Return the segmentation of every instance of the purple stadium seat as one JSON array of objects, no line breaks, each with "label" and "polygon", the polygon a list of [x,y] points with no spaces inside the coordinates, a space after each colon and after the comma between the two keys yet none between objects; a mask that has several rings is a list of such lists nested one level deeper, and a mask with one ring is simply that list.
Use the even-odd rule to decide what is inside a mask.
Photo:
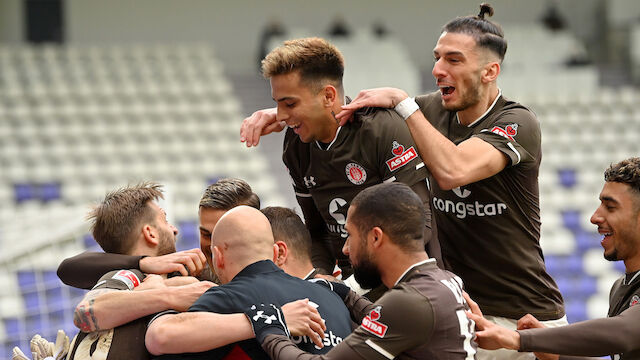
[{"label": "purple stadium seat", "polygon": [[592,248],[600,248],[600,243],[602,236],[596,232],[590,231],[579,230],[574,233],[577,246],[580,251],[585,251]]},{"label": "purple stadium seat", "polygon": [[194,221],[183,221],[178,224],[179,231],[179,235],[178,240],[176,246],[179,251],[194,248],[199,246],[199,239],[198,224]]},{"label": "purple stadium seat", "polygon": [[18,271],[17,273],[19,288],[24,292],[28,291],[32,291],[36,286],[36,274],[32,271]]},{"label": "purple stadium seat", "polygon": [[571,231],[579,231],[581,228],[581,214],[579,210],[570,209],[562,211],[562,220],[565,227]]},{"label": "purple stadium seat", "polygon": [[60,183],[56,182],[51,182],[45,183],[40,184],[39,189],[39,197],[41,201],[46,202],[57,200],[61,199],[61,187]]},{"label": "purple stadium seat", "polygon": [[558,176],[560,185],[566,188],[571,188],[575,186],[577,182],[577,177],[575,169],[570,168],[567,168],[563,169],[559,169],[558,172]]},{"label": "purple stadium seat", "polygon": [[32,184],[24,183],[14,184],[14,195],[16,203],[21,203],[27,201],[36,199],[37,192]]}]

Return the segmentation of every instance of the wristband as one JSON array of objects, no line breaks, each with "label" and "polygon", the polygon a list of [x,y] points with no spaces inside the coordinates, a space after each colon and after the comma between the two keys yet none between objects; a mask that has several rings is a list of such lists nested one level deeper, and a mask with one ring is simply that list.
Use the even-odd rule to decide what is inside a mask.
[{"label": "wristband", "polygon": [[419,109],[419,105],[415,102],[415,98],[408,97],[396,105],[394,109],[400,116],[402,116],[405,121],[415,112]]}]

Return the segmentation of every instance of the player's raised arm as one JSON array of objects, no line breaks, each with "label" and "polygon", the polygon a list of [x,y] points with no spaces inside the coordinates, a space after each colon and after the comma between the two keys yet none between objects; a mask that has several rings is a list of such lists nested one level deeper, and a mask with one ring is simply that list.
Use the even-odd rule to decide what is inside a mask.
[{"label": "player's raised arm", "polygon": [[243,120],[240,131],[240,141],[245,143],[247,147],[256,146],[259,144],[260,137],[275,132],[281,132],[286,126],[285,121],[278,121],[276,116],[277,112],[277,108],[269,108],[256,111],[251,115]]}]

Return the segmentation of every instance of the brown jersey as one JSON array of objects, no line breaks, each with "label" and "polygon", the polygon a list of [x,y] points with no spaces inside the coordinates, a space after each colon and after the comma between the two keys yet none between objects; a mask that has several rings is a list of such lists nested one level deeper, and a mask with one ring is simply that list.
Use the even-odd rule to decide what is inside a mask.
[{"label": "brown jersey", "polygon": [[[87,359],[102,360],[138,359],[143,360],[152,358],[145,347],[145,336],[147,324],[152,316],[146,316],[115,328],[87,333],[79,332],[72,341],[67,359],[72,360],[82,360]],[[106,274],[101,278],[93,289],[114,289],[122,291],[129,291],[142,282],[144,275],[138,270],[116,270]]]},{"label": "brown jersey", "polygon": [[269,335],[262,345],[273,360],[301,359],[418,359],[473,359],[476,351],[473,322],[469,321],[464,312],[468,307],[462,295],[462,282],[460,278],[449,272],[438,268],[433,258],[414,265],[400,278],[398,283],[374,304],[370,303],[363,307],[361,298],[357,300],[361,325],[350,335],[325,355],[306,354],[285,336]]},{"label": "brown jersey", "polygon": [[432,230],[431,213],[429,209],[429,195],[425,180],[428,174],[410,134],[402,119],[393,110],[369,108],[357,113],[354,121],[339,128],[333,142],[325,146],[317,142],[303,143],[291,129],[286,130],[283,151],[283,160],[290,173],[296,195],[312,237],[313,255],[313,265],[330,274],[337,261],[345,276],[350,274],[350,265],[346,256],[341,253],[347,234],[344,228],[348,206],[354,197],[362,190],[370,186],[385,182],[398,181],[409,185],[424,200],[427,213],[427,229],[425,229],[425,241],[429,255],[440,260],[440,250],[436,239],[430,241]]},{"label": "brown jersey", "polygon": [[465,281],[469,295],[478,302],[485,314],[517,319],[529,312],[541,320],[558,319],[564,315],[563,300],[557,286],[546,270],[539,242],[540,228],[538,174],[541,158],[540,127],[534,113],[522,105],[499,96],[495,103],[483,117],[468,126],[459,124],[456,113],[443,109],[440,93],[436,92],[416,98],[421,110],[433,126],[456,145],[472,137],[477,137],[492,145],[509,159],[508,165],[496,175],[473,183],[450,190],[441,190],[436,181],[431,181],[432,199],[432,209],[439,228],[438,234],[445,263]]}]

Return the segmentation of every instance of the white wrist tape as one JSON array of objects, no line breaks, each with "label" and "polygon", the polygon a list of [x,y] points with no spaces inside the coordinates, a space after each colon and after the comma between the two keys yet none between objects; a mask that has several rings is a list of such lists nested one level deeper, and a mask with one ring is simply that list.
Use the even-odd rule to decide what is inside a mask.
[{"label": "white wrist tape", "polygon": [[396,105],[394,109],[399,115],[403,117],[404,120],[406,120],[415,112],[419,109],[419,105],[415,102],[415,98],[408,97]]}]

